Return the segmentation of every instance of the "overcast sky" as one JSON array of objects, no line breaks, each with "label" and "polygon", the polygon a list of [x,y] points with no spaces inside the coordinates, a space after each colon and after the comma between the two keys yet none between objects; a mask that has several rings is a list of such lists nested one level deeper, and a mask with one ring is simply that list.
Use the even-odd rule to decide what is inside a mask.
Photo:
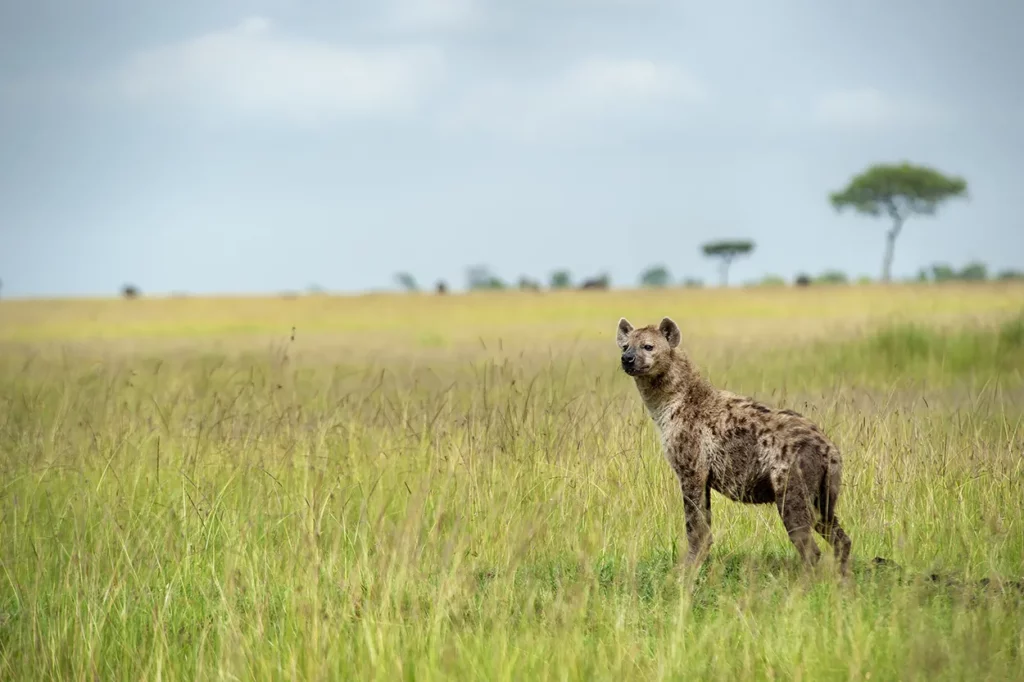
[{"label": "overcast sky", "polygon": [[993,270],[1023,266],[1024,54],[1024,4],[1014,0],[863,0],[852,4],[811,0],[367,0],[175,0],[33,0],[0,2],[0,274],[4,295],[109,294],[130,281],[146,292],[280,292],[314,285],[340,292],[392,287],[394,272],[409,271],[426,287],[440,278],[461,289],[467,266],[484,263],[509,281],[525,274],[542,279],[563,266],[579,278],[608,271],[615,285],[633,285],[646,265],[664,262],[676,279],[717,277],[698,245],[711,238],[740,237],[756,241],[756,253],[734,265],[732,281],[832,268],[878,276],[883,249],[885,222],[834,213],[826,196],[872,162],[910,160],[966,177],[972,199],[949,206],[936,217],[910,220],[897,245],[894,273],[904,277],[933,262],[986,261]]}]

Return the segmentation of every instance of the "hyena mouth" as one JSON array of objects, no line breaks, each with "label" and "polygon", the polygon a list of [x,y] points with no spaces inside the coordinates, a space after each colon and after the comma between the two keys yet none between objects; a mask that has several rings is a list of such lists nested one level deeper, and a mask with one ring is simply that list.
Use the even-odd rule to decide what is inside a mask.
[{"label": "hyena mouth", "polygon": [[625,373],[630,376],[639,376],[644,372],[646,368],[640,367],[633,365],[622,363],[622,368]]}]

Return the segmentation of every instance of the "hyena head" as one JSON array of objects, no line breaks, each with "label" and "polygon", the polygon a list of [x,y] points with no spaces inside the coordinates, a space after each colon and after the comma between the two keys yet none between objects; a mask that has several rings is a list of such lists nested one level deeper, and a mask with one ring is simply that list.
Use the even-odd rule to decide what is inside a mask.
[{"label": "hyena head", "polygon": [[622,352],[621,363],[624,372],[632,377],[661,375],[670,368],[674,357],[673,349],[679,345],[681,338],[680,330],[676,323],[666,316],[657,327],[651,326],[636,329],[624,318],[620,319],[617,329],[617,343]]}]

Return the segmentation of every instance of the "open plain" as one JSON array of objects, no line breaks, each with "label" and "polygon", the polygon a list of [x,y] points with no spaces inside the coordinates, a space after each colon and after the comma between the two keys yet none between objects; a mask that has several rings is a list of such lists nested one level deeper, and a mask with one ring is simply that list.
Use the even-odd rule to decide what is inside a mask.
[{"label": "open plain", "polygon": [[[32,679],[460,679],[493,680],[594,679],[1022,679],[1024,671],[1024,284],[1011,283],[538,293],[43,301],[0,301],[0,679]],[[619,370],[615,322],[655,323],[667,314],[680,324],[684,348],[714,384],[814,418],[844,453],[843,493],[837,509],[853,541],[852,579],[842,584],[827,550],[817,571],[803,572],[773,507],[750,507],[711,497],[715,545],[695,583],[684,582],[678,569],[686,550],[682,498],[631,380]]]}]

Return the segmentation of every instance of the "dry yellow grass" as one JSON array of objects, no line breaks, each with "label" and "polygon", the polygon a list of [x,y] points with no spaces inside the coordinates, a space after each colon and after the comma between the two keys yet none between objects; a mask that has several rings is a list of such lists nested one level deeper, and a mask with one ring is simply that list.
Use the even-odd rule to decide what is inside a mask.
[{"label": "dry yellow grass", "polygon": [[624,315],[647,320],[669,314],[679,321],[691,340],[716,339],[728,341],[786,341],[860,332],[892,321],[919,321],[935,324],[985,324],[1017,313],[1024,304],[1024,284],[1008,282],[985,284],[841,286],[807,288],[691,289],[591,292],[496,293],[446,296],[396,295],[139,299],[130,301],[110,300],[0,301],[0,342],[67,344],[92,341],[194,341],[194,348],[215,342],[221,349],[234,342],[247,346],[287,338],[295,327],[300,340],[326,340],[329,344],[361,346],[366,335],[401,351],[503,341],[527,346],[609,338],[609,319]]}]

